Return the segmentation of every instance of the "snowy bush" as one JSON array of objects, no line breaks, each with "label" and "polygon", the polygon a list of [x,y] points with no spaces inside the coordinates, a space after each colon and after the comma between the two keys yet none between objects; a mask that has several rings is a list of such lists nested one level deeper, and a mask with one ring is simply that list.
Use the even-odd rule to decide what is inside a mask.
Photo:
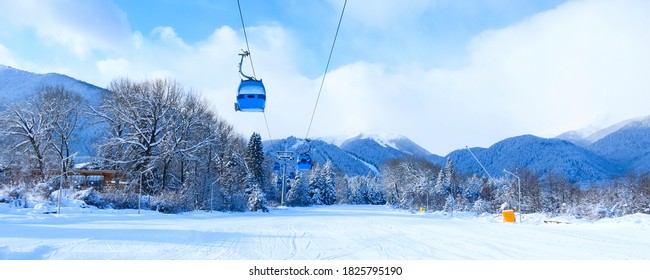
[{"label": "snowy bush", "polygon": [[476,212],[478,214],[484,213],[488,213],[492,212],[492,207],[491,203],[486,201],[482,199],[479,199],[475,201],[472,208],[472,211]]},{"label": "snowy bush", "polygon": [[443,208],[444,211],[449,213],[453,213],[456,209],[456,202],[455,198],[451,195],[448,195],[446,199],[445,204]]},{"label": "snowy bush", "polygon": [[151,201],[150,208],[159,212],[171,214],[175,214],[185,212],[192,210],[190,207],[191,203],[190,204],[188,200],[183,194],[173,191],[166,191],[157,196],[152,197]]},{"label": "snowy bush", "polygon": [[259,187],[254,187],[249,197],[248,204],[249,210],[255,212],[260,211],[267,212],[269,211],[266,205],[267,204],[266,199],[264,194]]},{"label": "snowy bush", "polygon": [[116,209],[137,209],[138,205],[138,193],[116,192],[107,192],[102,195],[106,207],[110,207]]},{"label": "snowy bush", "polygon": [[59,186],[57,182],[51,181],[49,182],[45,182],[37,183],[34,187],[33,195],[37,196],[41,199],[46,200],[50,198],[53,192],[59,189]]},{"label": "snowy bush", "polygon": [[20,185],[20,186],[4,187],[0,193],[0,203],[10,203],[13,207],[18,208],[28,208],[27,196],[28,198],[28,190],[26,186]]},{"label": "snowy bush", "polygon": [[51,204],[47,203],[38,203],[34,206],[33,211],[36,213],[44,213],[42,214],[54,213],[56,210],[55,206]]},{"label": "snowy bush", "polygon": [[98,192],[93,189],[95,188],[87,188],[89,189],[82,190],[77,192],[73,194],[72,198],[74,199],[83,201],[85,204],[99,208],[105,208],[108,204],[104,201],[103,201],[101,196]]}]

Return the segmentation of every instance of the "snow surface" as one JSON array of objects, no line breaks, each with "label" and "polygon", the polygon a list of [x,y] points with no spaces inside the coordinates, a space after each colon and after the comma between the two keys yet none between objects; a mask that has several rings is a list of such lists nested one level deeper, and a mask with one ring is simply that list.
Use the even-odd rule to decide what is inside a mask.
[{"label": "snow surface", "polygon": [[[43,214],[36,208],[15,208],[0,202],[0,259],[34,259],[99,260],[110,259],[133,260],[173,260],[177,259],[204,260],[218,259],[225,260],[431,260],[439,259],[450,260],[517,260],[521,259],[600,260],[650,259],[650,215],[637,214],[618,218],[595,221],[579,220],[567,217],[548,218],[539,214],[524,216],[523,223],[503,223],[500,215],[476,215],[472,213],[457,213],[452,217],[443,213],[411,213],[384,206],[360,206],[344,205],[298,208],[273,209],[268,213],[242,213],[196,212],[174,215],[150,211],[124,210],[101,210],[94,208],[62,207],[61,214]],[[551,220],[567,223],[547,224],[543,220]]]}]

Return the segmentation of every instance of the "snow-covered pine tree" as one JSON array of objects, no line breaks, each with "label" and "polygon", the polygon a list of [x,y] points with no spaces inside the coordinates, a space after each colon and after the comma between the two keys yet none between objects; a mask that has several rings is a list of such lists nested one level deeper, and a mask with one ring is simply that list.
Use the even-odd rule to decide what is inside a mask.
[{"label": "snow-covered pine tree", "polygon": [[447,190],[447,193],[451,195],[456,199],[460,194],[460,177],[453,164],[450,157],[449,157],[444,168],[444,186]]},{"label": "snow-covered pine tree", "polygon": [[383,187],[381,183],[377,177],[373,175],[369,174],[365,177],[365,181],[368,189],[368,193],[367,200],[369,204],[375,205],[379,205],[387,203],[384,197]]},{"label": "snow-covered pine tree", "polygon": [[260,134],[254,132],[251,136],[247,146],[246,160],[252,176],[255,181],[259,184],[260,188],[263,188],[267,183],[267,178],[266,178],[263,166],[264,164],[264,155],[262,142]]},{"label": "snow-covered pine tree", "polygon": [[454,197],[451,194],[447,196],[443,210],[448,213],[452,213],[451,214],[453,217],[453,213],[456,209],[456,201]]},{"label": "snow-covered pine tree", "polygon": [[433,209],[440,210],[444,209],[445,202],[448,196],[447,189],[445,185],[445,174],[442,168],[437,174],[435,182],[433,188],[433,197],[430,202],[430,207]]},{"label": "snow-covered pine tree", "polygon": [[332,162],[328,159],[323,166],[320,172],[320,177],[322,177],[321,181],[323,185],[322,186],[322,198],[323,204],[327,205],[331,205],[336,203],[338,199],[337,196],[335,182],[335,176],[332,165]]},{"label": "snow-covered pine tree", "polygon": [[311,204],[318,205],[324,205],[323,198],[323,192],[324,184],[320,175],[320,167],[317,165],[312,168],[312,169],[309,175],[309,185],[311,200]]},{"label": "snow-covered pine tree", "polygon": [[249,210],[255,212],[260,211],[267,212],[269,211],[266,205],[267,204],[266,199],[264,194],[261,190],[259,186],[260,185],[255,184],[252,188],[252,190],[249,196],[248,202],[248,206]]},{"label": "snow-covered pine tree", "polygon": [[369,190],[367,185],[363,177],[359,176],[354,176],[348,178],[349,199],[349,203],[354,204],[369,204],[367,199]]},{"label": "snow-covered pine tree", "polygon": [[488,202],[483,200],[483,199],[480,198],[474,202],[472,206],[471,211],[472,211],[476,212],[477,215],[483,213],[488,213],[492,211],[491,203]]},{"label": "snow-covered pine tree", "polygon": [[291,181],[289,190],[286,195],[287,205],[292,206],[307,206],[311,205],[311,197],[309,185],[306,184],[303,178],[303,173],[299,171],[296,175],[295,179]]},{"label": "snow-covered pine tree", "polygon": [[483,178],[475,174],[474,175],[466,179],[460,187],[461,194],[457,202],[459,210],[469,211],[473,208],[474,204],[480,197],[483,185]]},{"label": "snow-covered pine tree", "polygon": [[343,175],[345,176],[337,177],[336,189],[338,197],[339,198],[338,203],[345,204],[354,204],[350,201],[353,197],[352,193],[352,189],[350,187],[350,178],[352,178],[347,175]]}]

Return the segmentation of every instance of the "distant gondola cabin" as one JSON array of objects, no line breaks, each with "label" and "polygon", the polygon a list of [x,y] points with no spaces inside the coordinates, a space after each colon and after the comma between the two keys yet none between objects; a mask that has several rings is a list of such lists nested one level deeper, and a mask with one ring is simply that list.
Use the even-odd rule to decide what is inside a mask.
[{"label": "distant gondola cabin", "polygon": [[297,163],[297,169],[301,171],[305,171],[310,170],[312,166],[312,162],[310,156],[306,154],[302,154],[298,156]]}]

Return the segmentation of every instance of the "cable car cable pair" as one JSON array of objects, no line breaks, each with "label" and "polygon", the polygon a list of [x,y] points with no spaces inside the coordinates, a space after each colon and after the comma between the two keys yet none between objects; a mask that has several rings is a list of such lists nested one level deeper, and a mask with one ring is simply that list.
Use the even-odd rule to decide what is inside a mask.
[{"label": "cable car cable pair", "polygon": [[[314,106],[305,138],[308,143],[310,142],[309,136],[320,98],[322,92],[325,79],[327,75],[331,60],[334,49],[341,25],[343,17],[347,3],[347,0],[345,0],[342,9],[337,27],[335,34],[326,65],[317,96],[317,98]],[[302,153],[298,156],[297,163],[298,170],[310,170],[312,165],[312,161],[309,155],[309,151],[311,150],[311,145],[310,143],[308,152]]]},{"label": "cable car cable pair", "polygon": [[[242,79],[239,86],[235,106],[235,111],[250,112],[262,112],[263,114],[266,127],[269,138],[272,141],[271,131],[264,111],[266,102],[266,90],[261,79],[257,80],[256,78],[256,74],[252,58],[250,54],[250,48],[243,16],[239,0],[237,0],[238,8],[242,27],[246,44],[246,51],[242,50],[240,63],[239,64],[239,72],[246,80]],[[243,61],[244,57],[249,57],[250,65],[254,76],[245,75],[242,70]]]}]

